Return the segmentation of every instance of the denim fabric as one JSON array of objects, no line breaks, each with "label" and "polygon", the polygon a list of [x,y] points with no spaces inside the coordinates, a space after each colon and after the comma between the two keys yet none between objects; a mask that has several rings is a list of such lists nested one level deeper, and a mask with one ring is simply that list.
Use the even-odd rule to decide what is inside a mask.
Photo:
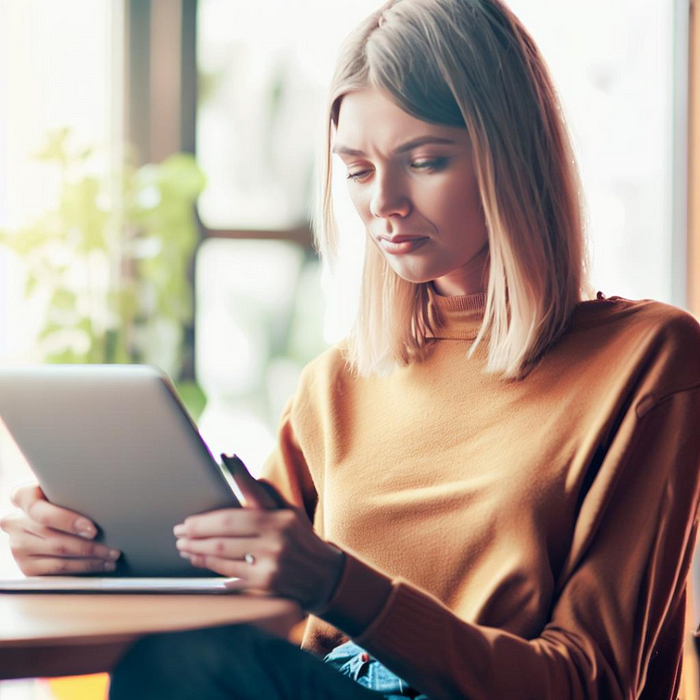
[{"label": "denim fabric", "polygon": [[402,700],[406,698],[428,699],[408,687],[405,683],[356,645],[351,643],[340,645],[326,657],[326,662],[283,639],[248,625],[225,625],[218,627],[153,634],[142,637],[125,653],[112,671],[109,693],[109,700]]},{"label": "denim fabric", "polygon": [[136,642],[126,653],[112,671],[109,700],[386,700],[381,693],[363,687],[318,658],[283,639],[246,625],[229,625],[218,627],[147,635]]},{"label": "denim fabric", "polygon": [[351,678],[363,687],[380,692],[385,696],[386,700],[401,700],[407,698],[412,698],[416,700],[429,700],[426,695],[420,694],[370,655],[362,648],[353,642],[349,641],[332,650],[324,659],[325,663],[330,665],[343,674]]}]

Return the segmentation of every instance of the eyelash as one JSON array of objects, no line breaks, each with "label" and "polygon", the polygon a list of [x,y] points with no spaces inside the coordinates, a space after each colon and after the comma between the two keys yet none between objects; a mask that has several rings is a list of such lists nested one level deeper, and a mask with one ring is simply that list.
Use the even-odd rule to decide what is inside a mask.
[{"label": "eyelash", "polygon": [[[417,163],[412,163],[411,166],[421,171],[436,170],[440,170],[446,163],[448,159],[444,157],[421,161]],[[354,173],[347,173],[347,179],[353,181],[359,181],[370,171],[362,171]]]}]

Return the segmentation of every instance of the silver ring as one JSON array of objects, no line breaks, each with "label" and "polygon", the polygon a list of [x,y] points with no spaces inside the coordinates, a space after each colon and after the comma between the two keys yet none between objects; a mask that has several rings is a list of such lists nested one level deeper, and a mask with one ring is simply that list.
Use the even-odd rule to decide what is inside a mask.
[{"label": "silver ring", "polygon": [[250,565],[254,565],[256,561],[256,559],[254,555],[250,553],[246,553],[244,557],[245,562],[249,564]]}]

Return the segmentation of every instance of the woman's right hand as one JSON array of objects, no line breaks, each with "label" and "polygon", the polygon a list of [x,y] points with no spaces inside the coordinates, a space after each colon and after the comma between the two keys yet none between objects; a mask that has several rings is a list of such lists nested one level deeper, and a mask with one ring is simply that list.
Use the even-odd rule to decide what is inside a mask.
[{"label": "woman's right hand", "polygon": [[8,534],[11,552],[25,576],[50,575],[70,575],[79,573],[113,571],[120,552],[91,541],[97,532],[95,525],[82,515],[50,503],[39,485],[35,483],[18,487],[13,493],[10,500],[19,510],[0,518],[0,528]]}]

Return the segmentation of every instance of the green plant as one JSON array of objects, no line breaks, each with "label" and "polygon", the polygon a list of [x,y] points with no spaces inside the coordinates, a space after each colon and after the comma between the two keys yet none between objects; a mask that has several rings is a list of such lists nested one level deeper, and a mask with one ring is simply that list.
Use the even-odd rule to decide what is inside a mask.
[{"label": "green plant", "polygon": [[182,365],[184,330],[192,321],[192,294],[187,272],[198,237],[193,205],[204,186],[204,176],[191,155],[174,154],[159,164],[136,168],[127,162],[118,164],[107,177],[95,174],[100,155],[95,149],[72,149],[69,128],[50,133],[46,146],[37,157],[60,172],[60,188],[57,207],[44,213],[30,225],[13,232],[0,232],[0,242],[20,256],[26,271],[25,297],[43,296],[45,319],[37,339],[41,357],[48,362],[146,362],[157,364],[176,378]]}]

